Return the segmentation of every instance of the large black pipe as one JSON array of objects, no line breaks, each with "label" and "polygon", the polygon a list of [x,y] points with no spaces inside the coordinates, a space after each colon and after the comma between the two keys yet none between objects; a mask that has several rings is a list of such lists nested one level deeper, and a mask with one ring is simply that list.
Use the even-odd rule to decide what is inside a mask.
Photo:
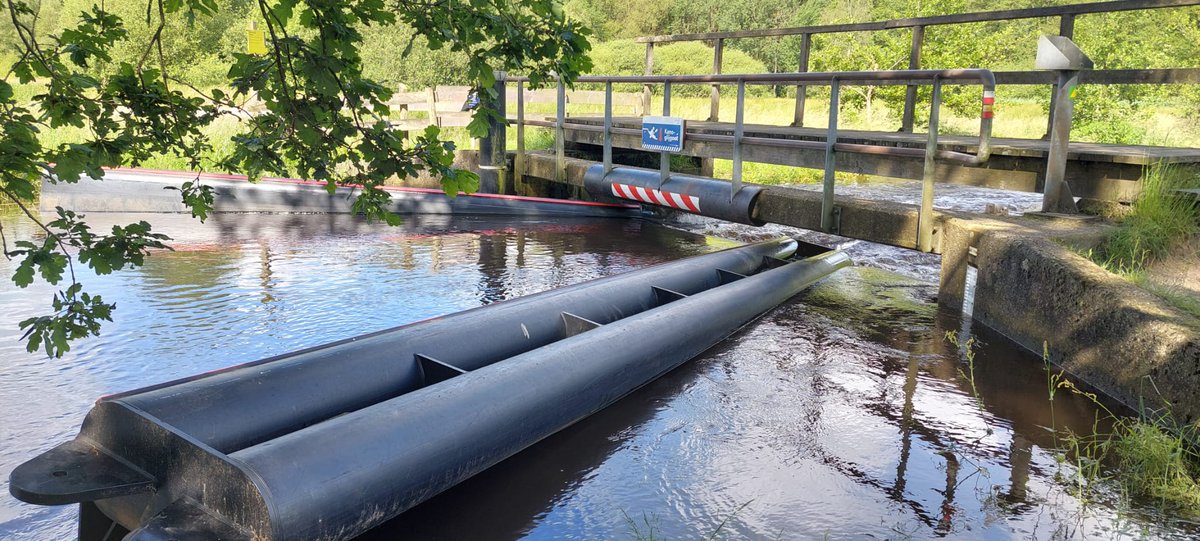
[{"label": "large black pipe", "polygon": [[[561,310],[602,324],[651,308],[657,301],[648,283],[688,295],[719,284],[716,268],[749,275],[767,257],[788,257],[798,248],[792,239],[781,239],[699,256],[564,288],[532,295],[273,358],[215,373],[109,397],[150,414],[223,453],[228,453],[348,411],[352,411],[424,386],[429,379],[415,355],[423,355],[468,371],[546,344],[562,337]],[[296,401],[297,389],[305,392],[303,401]],[[255,412],[249,419],[243,412]]]},{"label": "large black pipe", "polygon": [[627,167],[615,167],[606,175],[601,164],[595,164],[585,171],[584,182],[586,190],[595,197],[612,197],[651,204],[728,221],[758,226],[766,223],[753,216],[755,202],[762,190],[760,186],[747,185],[732,196],[732,185],[728,182],[709,178],[672,174],[663,182],[661,172]]},{"label": "large black pipe", "polygon": [[608,404],[714,344],[751,319],[849,261],[835,253],[788,264],[775,257],[795,251],[796,242],[779,240],[709,254],[485,307],[234,368],[101,399],[87,417],[78,437],[18,467],[10,477],[10,491],[21,500],[43,504],[91,502],[115,523],[136,531],[130,540],[251,539],[349,539]]},{"label": "large black pipe", "polygon": [[[271,539],[349,539],[603,408],[712,346],[761,314],[850,262],[844,254],[832,252],[742,279],[594,329],[452,379],[231,454],[230,458],[255,474],[259,492],[271,495]],[[160,532],[188,530],[168,515],[129,535],[128,541],[164,541]]]},{"label": "large black pipe", "polygon": [[[446,362],[461,370],[472,370],[563,338],[562,311],[602,324],[655,307],[661,300],[648,283],[689,295],[721,284],[719,269],[747,275],[762,265],[764,258],[787,257],[797,249],[796,241],[782,239],[720,251],[508,301],[205,374],[102,398],[89,414],[77,439],[20,467],[12,473],[11,493],[28,502],[52,505],[97,500],[108,515],[132,527],[148,506],[163,505],[146,495],[146,476],[124,474],[119,466],[101,462],[90,468],[87,455],[117,455],[153,479],[161,479],[181,464],[144,441],[149,433],[174,446],[177,455],[227,454],[339,415],[357,410],[439,381],[454,371],[440,366]],[[96,481],[99,474],[120,476],[104,484]],[[174,487],[157,486],[160,500]],[[211,467],[231,468],[218,459]],[[43,474],[64,472],[49,479]]]}]

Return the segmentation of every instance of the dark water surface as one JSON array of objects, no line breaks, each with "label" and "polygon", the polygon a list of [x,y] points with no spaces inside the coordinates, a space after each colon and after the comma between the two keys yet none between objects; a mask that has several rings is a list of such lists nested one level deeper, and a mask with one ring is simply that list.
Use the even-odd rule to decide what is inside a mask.
[{"label": "dark water surface", "polygon": [[[872,269],[845,269],[703,355],[589,419],[580,422],[366,535],[363,539],[703,539],[918,539],[1189,538],[1190,525],[1133,509],[1116,510],[1102,501],[1083,504],[1072,495],[1072,468],[1056,463],[1050,426],[1088,429],[1097,411],[1086,401],[1060,393],[1050,411],[1041,361],[996,336],[937,313],[930,302],[936,275],[919,280]],[[0,474],[74,434],[96,397],[720,248],[732,243],[640,221],[608,220],[566,221],[412,218],[398,229],[367,225],[351,217],[304,215],[218,215],[203,226],[185,217],[94,214],[93,226],[146,219],[176,238],[175,252],[155,254],[141,269],[81,281],[119,306],[113,323],[60,360],[23,352],[16,322],[46,310],[52,290],[42,284],[18,290],[8,280],[14,264],[0,259]],[[0,540],[73,539],[74,510],[22,504],[0,494]],[[973,394],[960,353],[942,337],[954,329],[981,340]],[[29,223],[4,215],[3,222],[9,241],[35,234]]]}]

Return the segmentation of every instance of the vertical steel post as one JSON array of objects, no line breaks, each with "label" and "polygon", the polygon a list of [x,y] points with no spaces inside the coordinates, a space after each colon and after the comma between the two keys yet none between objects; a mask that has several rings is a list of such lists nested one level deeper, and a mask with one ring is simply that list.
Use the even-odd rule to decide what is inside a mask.
[{"label": "vertical steel post", "polygon": [[613,169],[612,156],[612,117],[613,83],[609,80],[605,85],[604,125],[603,138],[603,169],[605,176]]},{"label": "vertical steel post", "polygon": [[[806,85],[797,85],[796,92],[794,118],[792,126],[797,127],[802,127],[804,122],[804,113],[806,98]],[[798,68],[798,72],[803,73],[808,71],[809,67],[810,53],[811,49],[812,35],[808,33],[801,34],[801,47]]]},{"label": "vertical steel post", "polygon": [[[708,120],[712,122],[719,122],[720,94],[720,84],[714,83],[711,88],[710,105],[710,114]],[[713,74],[718,76],[722,71],[722,61],[724,40],[719,38],[715,40],[714,49]]]},{"label": "vertical steel post", "polygon": [[[666,182],[670,175],[670,170],[671,154],[663,150],[660,154],[660,177],[659,186]],[[663,106],[663,116],[670,116],[671,112],[671,93],[672,85],[670,81],[666,81],[663,86],[664,91]]]},{"label": "vertical steel post", "polygon": [[1073,39],[1075,16],[1074,14],[1067,14],[1060,17],[1060,36],[1066,37],[1069,39]]},{"label": "vertical steel post", "polygon": [[523,81],[518,81],[516,86],[517,96],[517,125],[516,129],[517,143],[517,150],[514,160],[514,188],[518,195],[522,195],[524,183],[525,163],[525,135],[524,112],[524,100],[525,94]]},{"label": "vertical steel post", "polygon": [[837,133],[838,116],[840,105],[840,82],[836,77],[831,80],[831,88],[829,118],[827,133],[822,203],[821,227],[823,231],[829,233],[834,231],[834,200],[835,170],[836,162],[835,147],[837,140]]},{"label": "vertical steel post", "polygon": [[[1051,96],[1049,108],[1049,113],[1047,121],[1047,129],[1046,133],[1042,139],[1049,139],[1054,128],[1054,112],[1057,108],[1058,94],[1059,87],[1056,83],[1051,89]],[[1060,30],[1059,35],[1069,39],[1073,38],[1075,15],[1068,14],[1060,17]]]},{"label": "vertical steel post", "polygon": [[[904,111],[903,111],[901,132],[913,132],[915,110],[915,106],[917,95],[917,85],[908,85],[906,89]],[[910,56],[909,69],[913,70],[920,69],[921,61],[921,52],[925,27],[920,25],[912,27],[912,40],[910,52]]]},{"label": "vertical steel post", "polygon": [[556,178],[557,182],[565,182],[565,143],[564,130],[566,110],[566,100],[565,85],[560,76],[557,81],[557,112],[555,126]]},{"label": "vertical steel post", "polygon": [[732,175],[730,198],[731,203],[736,195],[742,188],[742,171],[743,167],[742,154],[742,142],[744,135],[744,119],[745,89],[746,85],[744,80],[738,79],[738,85],[734,136],[732,154],[733,162],[732,166],[733,170]]},{"label": "vertical steel post", "polygon": [[1074,104],[1071,94],[1079,79],[1079,71],[1069,70],[1061,70],[1059,74],[1056,92],[1057,96],[1056,108],[1052,111],[1053,122],[1051,131],[1044,186],[1042,212],[1071,213],[1078,212],[1069,184],[1065,181],[1065,173]]},{"label": "vertical steel post", "polygon": [[498,116],[489,119],[487,133],[480,142],[480,192],[485,193],[505,193],[506,137],[507,123],[505,114],[506,106],[506,73],[502,71],[495,71],[495,84],[490,88],[482,88],[478,89],[481,106],[494,109]]},{"label": "vertical steel post", "polygon": [[[647,42],[645,58],[644,75],[649,76],[653,74],[653,56],[654,42]],[[651,109],[651,105],[652,89],[651,84],[648,83],[643,85],[643,95],[642,116],[647,115]]]},{"label": "vertical steel post", "polygon": [[918,248],[923,252],[928,253],[932,251],[934,186],[936,171],[936,159],[941,99],[942,83],[940,79],[935,79],[933,84],[929,122],[927,145],[924,160],[921,204],[918,216]]}]

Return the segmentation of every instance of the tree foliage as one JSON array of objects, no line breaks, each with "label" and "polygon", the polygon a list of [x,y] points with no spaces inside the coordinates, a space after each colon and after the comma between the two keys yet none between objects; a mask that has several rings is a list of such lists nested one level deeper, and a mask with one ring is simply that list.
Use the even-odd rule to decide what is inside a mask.
[{"label": "tree foliage", "polygon": [[[104,176],[104,167],[135,166],[156,155],[179,155],[197,172],[203,155],[214,147],[204,128],[223,116],[243,117],[232,151],[220,160],[219,168],[257,179],[266,174],[324,180],[330,191],[342,184],[359,188],[353,210],[370,218],[396,224],[399,218],[388,210],[389,193],[379,189],[388,178],[412,176],[425,169],[440,177],[448,195],[475,190],[478,180],[473,173],[453,168],[454,144],[441,140],[435,127],[407,141],[384,121],[392,89],[364,75],[364,32],[384,32],[391,27],[408,38],[403,50],[392,53],[407,57],[419,36],[430,50],[446,50],[466,58],[462,71],[468,81],[487,92],[469,130],[478,137],[498,114],[488,105],[494,97],[495,69],[526,73],[535,85],[556,74],[568,82],[589,68],[587,33],[553,0],[473,0],[469,2],[384,0],[113,0],[98,4],[69,0],[54,10],[29,0],[3,0],[8,32],[2,41],[15,49],[15,60],[0,85],[0,118],[4,120],[0,142],[0,196],[21,207],[43,229],[44,241],[3,242],[6,256],[20,260],[13,281],[25,288],[36,276],[53,285],[65,284],[52,301],[53,313],[20,322],[30,349],[61,357],[71,340],[97,333],[115,306],[85,292],[73,269],[78,262],[101,274],[140,264],[150,250],[165,248],[169,239],[142,222],[94,233],[81,216],[61,207],[55,220],[44,222],[26,206],[42,180],[71,183]],[[267,54],[241,53],[228,37],[235,20],[254,19],[268,34]],[[213,192],[197,177],[179,187],[183,201],[201,221],[212,210]],[[189,67],[223,54],[226,71],[218,82],[188,71]],[[71,142],[44,142],[45,131],[72,126],[86,135]],[[42,88],[30,101],[16,99],[12,81]],[[266,111],[251,115],[243,107],[253,97]]]}]

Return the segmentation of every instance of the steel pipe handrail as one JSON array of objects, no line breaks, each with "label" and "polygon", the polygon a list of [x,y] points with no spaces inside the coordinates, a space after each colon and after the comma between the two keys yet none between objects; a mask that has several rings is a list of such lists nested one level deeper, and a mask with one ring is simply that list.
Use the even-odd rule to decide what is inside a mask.
[{"label": "steel pipe handrail", "polygon": [[[926,149],[914,147],[899,147],[838,142],[835,146],[835,150],[862,154],[889,155],[919,158],[926,156]],[[743,144],[784,148],[824,150],[826,144],[824,141],[787,139],[768,137],[742,136]],[[938,160],[972,164],[977,156],[973,154],[954,151],[940,150],[935,153]],[[731,135],[701,133],[688,130],[686,135],[687,139],[706,142],[723,143],[731,143],[735,138]],[[571,130],[601,133],[605,132],[602,125],[571,123]],[[636,136],[640,135],[640,130],[635,128],[611,127],[610,134]],[[537,127],[553,128],[557,125],[551,121],[525,120],[524,124]]]},{"label": "steel pipe handrail", "polygon": [[[995,73],[986,69],[948,69],[944,70],[892,70],[844,72],[816,72],[748,74],[689,75],[613,76],[583,76],[576,78],[575,83],[596,84],[625,83],[640,84],[743,84],[823,83],[831,86],[835,80],[840,84],[853,83],[910,84],[917,82],[926,82],[940,84],[980,84],[984,96],[995,93]],[[976,154],[946,151],[938,151],[939,158],[969,165],[981,165],[991,157],[991,118],[982,118]],[[856,153],[910,155],[904,152],[892,152],[900,147],[855,144],[845,145],[837,149]],[[517,82],[527,82],[529,78],[521,76],[509,76],[506,81]],[[745,137],[755,144],[760,144],[759,138]],[[765,143],[769,146],[790,146],[786,145],[774,145]],[[523,94],[518,101],[523,104]],[[796,148],[807,148],[798,144]],[[868,148],[882,149],[877,151]]]},{"label": "steel pipe handrail", "polygon": [[[991,157],[992,106],[994,102],[996,80],[993,72],[985,69],[954,69],[949,70],[913,70],[744,74],[610,76],[583,76],[575,79],[574,83],[603,84],[605,88],[604,119],[602,126],[573,124],[571,129],[603,133],[603,169],[606,176],[612,169],[612,138],[614,134],[640,136],[641,130],[615,126],[612,117],[612,88],[615,83],[642,84],[646,89],[655,84],[663,85],[663,115],[669,115],[672,86],[678,84],[718,85],[735,83],[738,89],[737,114],[732,135],[701,133],[685,129],[685,138],[694,141],[728,143],[732,146],[733,172],[730,194],[731,202],[741,188],[742,148],[745,144],[798,149],[823,149],[825,153],[825,173],[822,202],[822,229],[828,232],[838,232],[834,194],[836,153],[840,152],[924,158],[922,200],[918,217],[918,247],[923,251],[933,251],[932,228],[934,179],[937,161],[952,161],[971,166],[981,165]],[[897,146],[838,142],[839,90],[843,84],[902,84],[912,86],[918,83],[927,83],[933,86],[929,127],[925,149]],[[831,86],[830,115],[825,141],[820,141],[748,136],[744,134],[744,105],[745,87],[749,84],[798,84]],[[943,84],[947,84],[977,84],[982,87],[980,124],[977,147],[975,154],[938,149],[938,122]],[[525,125],[555,128],[556,180],[565,180],[566,85],[562,79],[549,78],[558,88],[555,122],[524,119],[524,92],[518,92],[518,142],[523,141]],[[670,178],[669,154],[663,151],[660,157],[661,183]],[[530,80],[526,77],[506,76],[498,79],[498,84],[517,83],[519,87]],[[514,172],[520,177],[524,175],[523,154]]]},{"label": "steel pipe handrail", "polygon": [[[878,85],[941,81],[945,84],[980,84],[991,90],[996,86],[993,70],[974,68],[962,69],[928,70],[890,70],[823,72],[803,72],[740,74],[661,75],[579,76],[573,83],[589,83],[676,84],[737,84],[742,81],[748,84],[824,83],[829,86],[835,78],[842,83],[867,83]],[[528,76],[508,76],[507,82],[529,82]],[[549,81],[556,80],[552,76]]]}]

